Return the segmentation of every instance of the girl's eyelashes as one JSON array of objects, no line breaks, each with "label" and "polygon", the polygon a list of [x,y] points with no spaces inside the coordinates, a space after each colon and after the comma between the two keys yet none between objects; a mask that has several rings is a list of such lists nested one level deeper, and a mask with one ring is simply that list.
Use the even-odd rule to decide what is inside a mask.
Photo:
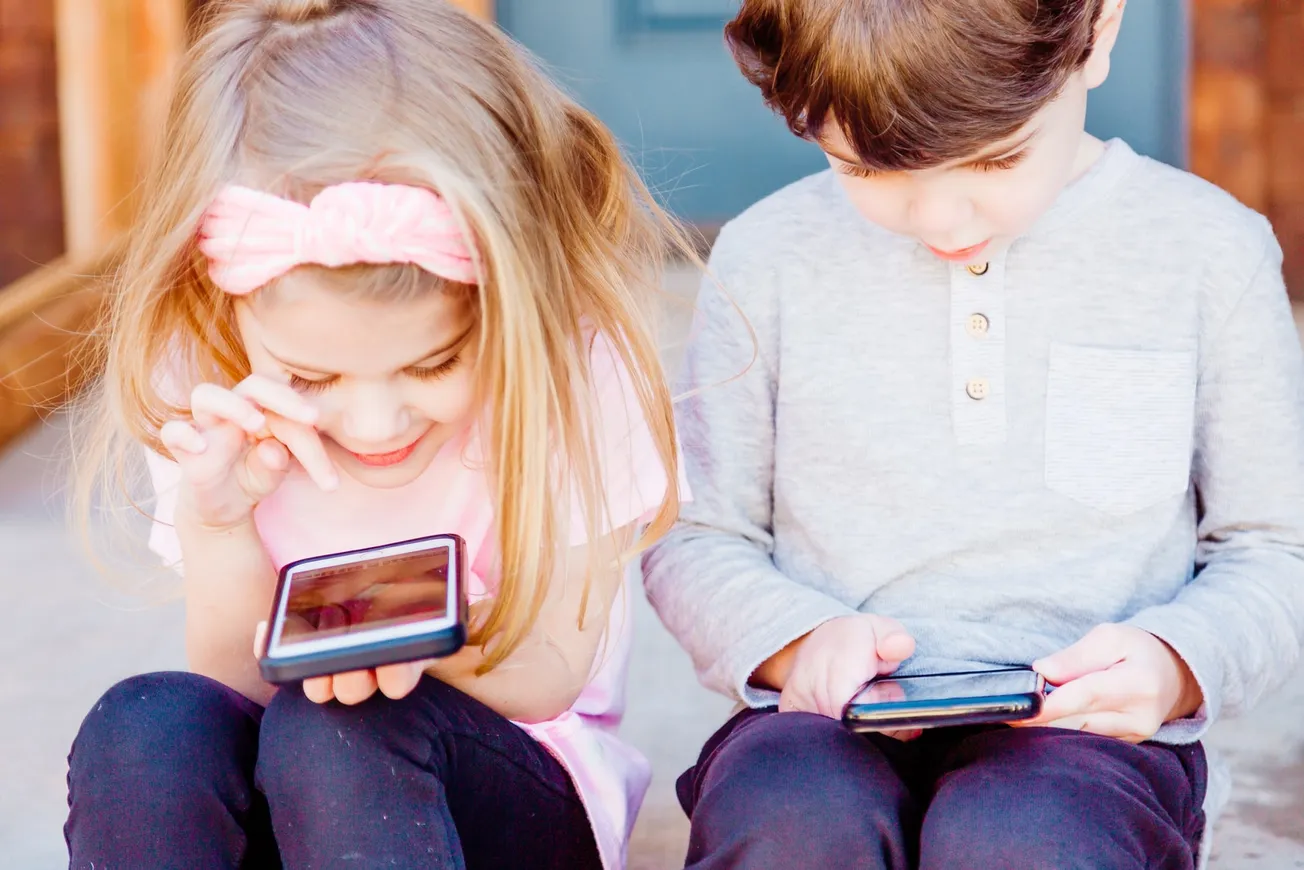
[{"label": "girl's eyelashes", "polygon": [[338,378],[336,377],[330,377],[313,380],[307,379],[291,373],[289,373],[290,386],[297,391],[308,394],[321,393],[328,389]]},{"label": "girl's eyelashes", "polygon": [[[422,367],[414,367],[406,370],[406,374],[420,380],[435,380],[446,376],[456,368],[460,361],[462,355],[458,354],[434,366]],[[338,375],[319,379],[309,379],[290,373],[290,384],[293,389],[306,394],[314,394],[324,392],[339,380]]]},{"label": "girl's eyelashes", "polygon": [[446,376],[458,366],[462,355],[458,353],[438,365],[427,367],[420,367],[409,369],[408,373],[414,377],[424,380],[432,380],[441,378]]}]

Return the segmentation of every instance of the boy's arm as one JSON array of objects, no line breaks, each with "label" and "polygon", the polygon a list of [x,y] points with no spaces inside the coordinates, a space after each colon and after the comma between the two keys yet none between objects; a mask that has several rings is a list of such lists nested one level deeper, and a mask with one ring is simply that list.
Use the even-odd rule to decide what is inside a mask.
[{"label": "boy's arm", "polygon": [[1265,249],[1255,275],[1208,346],[1202,349],[1197,399],[1193,476],[1201,508],[1195,577],[1173,602],[1144,610],[1128,621],[1167,642],[1189,666],[1204,694],[1205,704],[1194,718],[1168,723],[1157,737],[1172,743],[1198,739],[1220,712],[1232,714],[1245,710],[1288,675],[1299,659],[1304,635],[1304,360],[1282,280],[1280,248],[1268,229]]},{"label": "boy's arm", "polygon": [[[738,246],[725,229],[711,259],[711,272],[744,309],[746,321],[710,276],[704,281],[686,363],[685,388],[702,391],[678,404],[677,418],[693,500],[683,506],[679,525],[644,556],[645,585],[650,599],[668,629],[688,651],[705,686],[758,706],[774,702],[774,696],[747,684],[760,664],[829,619],[856,614],[855,610],[826,595],[793,582],[773,566],[772,508],[774,473],[776,372],[778,365],[778,307],[772,273],[733,268],[731,252]],[[754,363],[749,321],[756,332],[759,345]]]}]

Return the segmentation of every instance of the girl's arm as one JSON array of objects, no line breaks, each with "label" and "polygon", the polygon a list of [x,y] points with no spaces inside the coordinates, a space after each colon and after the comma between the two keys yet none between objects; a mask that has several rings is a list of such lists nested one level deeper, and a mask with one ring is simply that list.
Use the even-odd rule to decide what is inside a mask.
[{"label": "girl's arm", "polygon": [[264,707],[277,689],[261,679],[256,659],[252,654],[256,624],[267,618],[276,584],[276,571],[256,531],[252,516],[228,529],[205,526],[183,498],[175,516],[175,528],[184,554],[186,614],[186,650],[191,671],[227,685]]},{"label": "girl's arm", "polygon": [[[482,677],[475,674],[485,660],[483,648],[467,646],[457,654],[429,665],[426,672],[484,703],[507,718],[530,724],[554,719],[571,707],[588,681],[614,603],[623,586],[624,571],[605,571],[591,583],[582,628],[578,620],[588,567],[587,547],[574,547],[568,555],[567,569],[557,575],[533,630],[507,659]],[[626,552],[633,540],[635,529],[631,526],[618,530],[612,538],[602,543],[604,552]]]}]

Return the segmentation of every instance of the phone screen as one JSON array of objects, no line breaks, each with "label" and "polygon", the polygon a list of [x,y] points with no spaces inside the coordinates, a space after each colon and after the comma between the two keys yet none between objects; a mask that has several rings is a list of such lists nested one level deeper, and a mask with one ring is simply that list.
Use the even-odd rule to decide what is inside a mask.
[{"label": "phone screen", "polygon": [[997,696],[1026,695],[1040,692],[1040,676],[1033,670],[1015,669],[952,674],[935,674],[875,680],[853,699],[852,704],[909,703],[954,700]]},{"label": "phone screen", "polygon": [[297,571],[288,576],[285,614],[279,639],[282,646],[440,619],[448,615],[449,568],[452,556],[450,547],[440,547],[349,564]]}]

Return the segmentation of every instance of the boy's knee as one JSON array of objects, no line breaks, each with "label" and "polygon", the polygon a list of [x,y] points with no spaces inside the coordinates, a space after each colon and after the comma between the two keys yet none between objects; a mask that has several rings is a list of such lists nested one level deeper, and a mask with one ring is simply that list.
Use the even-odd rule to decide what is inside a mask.
[{"label": "boy's knee", "polygon": [[151,770],[159,772],[161,780],[177,780],[177,771],[200,771],[213,764],[225,764],[245,743],[251,752],[257,741],[257,707],[221,684],[201,676],[180,672],[161,672],[132,677],[113,686],[95,704],[82,723],[69,759],[70,778],[106,784],[119,777],[146,778]]},{"label": "boy's knee", "polygon": [[1107,738],[1039,730],[1012,735],[997,733],[990,737],[1025,751],[995,753],[976,763],[964,765],[944,776],[926,813],[920,835],[920,870],[989,870],[993,867],[1051,867],[1075,870],[1105,866],[1122,868],[1156,866],[1150,860],[1159,854],[1177,861],[1160,866],[1190,866],[1191,847],[1182,829],[1141,782],[1138,772],[1121,766],[1111,753],[1094,752],[1095,743]]},{"label": "boy's knee", "polygon": [[[692,809],[693,839],[690,856],[704,867],[714,866],[707,857],[727,853],[763,863],[768,854],[785,866],[877,866],[882,855],[901,853],[904,848],[901,832],[914,812],[910,795],[879,750],[867,740],[846,730],[840,723],[809,713],[764,714],[738,728],[708,760],[706,770],[697,775]],[[854,856],[879,856],[863,865]]]}]

